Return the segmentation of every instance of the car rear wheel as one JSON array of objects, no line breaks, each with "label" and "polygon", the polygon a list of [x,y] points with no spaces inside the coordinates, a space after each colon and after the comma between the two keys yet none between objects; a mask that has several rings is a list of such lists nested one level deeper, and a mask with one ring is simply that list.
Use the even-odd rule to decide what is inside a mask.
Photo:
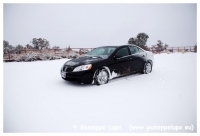
[{"label": "car rear wheel", "polygon": [[143,71],[144,74],[148,74],[151,73],[152,69],[152,66],[150,62],[146,62],[148,63],[145,63]]},{"label": "car rear wheel", "polygon": [[95,79],[94,79],[96,84],[98,85],[102,85],[107,83],[109,79],[109,75],[106,69],[100,69],[102,70],[97,70],[95,74]]}]

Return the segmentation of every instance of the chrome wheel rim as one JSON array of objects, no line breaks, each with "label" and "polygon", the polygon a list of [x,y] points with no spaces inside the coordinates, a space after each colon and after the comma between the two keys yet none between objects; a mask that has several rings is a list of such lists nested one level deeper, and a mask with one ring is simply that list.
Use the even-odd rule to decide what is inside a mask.
[{"label": "chrome wheel rim", "polygon": [[150,73],[151,71],[151,65],[152,64],[148,63],[146,65],[146,73]]},{"label": "chrome wheel rim", "polygon": [[103,84],[107,83],[108,79],[108,75],[106,71],[105,70],[101,70],[100,72],[99,70],[99,73],[97,77],[97,79],[98,83],[102,85]]}]

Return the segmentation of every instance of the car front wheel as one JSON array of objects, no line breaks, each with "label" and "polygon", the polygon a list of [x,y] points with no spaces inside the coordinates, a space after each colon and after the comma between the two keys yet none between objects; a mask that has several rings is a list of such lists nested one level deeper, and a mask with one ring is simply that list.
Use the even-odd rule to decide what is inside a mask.
[{"label": "car front wheel", "polygon": [[100,69],[102,70],[97,70],[95,74],[95,83],[98,85],[102,85],[107,83],[109,79],[109,75],[106,69]]}]

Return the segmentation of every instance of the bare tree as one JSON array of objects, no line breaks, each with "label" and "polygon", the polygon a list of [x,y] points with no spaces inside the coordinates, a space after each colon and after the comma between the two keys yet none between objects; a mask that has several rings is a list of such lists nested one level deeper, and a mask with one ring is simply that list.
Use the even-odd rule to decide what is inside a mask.
[{"label": "bare tree", "polygon": [[46,48],[46,50],[49,46],[49,41],[48,41],[45,39],[40,38],[36,39],[38,38],[33,38],[32,43],[33,44],[35,49],[42,49]]},{"label": "bare tree", "polygon": [[156,45],[152,45],[151,49],[157,52],[163,52],[165,49],[166,51],[169,45],[167,44],[163,45],[163,42],[160,40],[159,39]]},{"label": "bare tree", "polygon": [[146,44],[147,41],[149,37],[146,33],[140,33],[136,36],[138,37],[133,38],[132,36],[128,41],[129,44],[133,44],[139,46],[145,50],[150,50]]},{"label": "bare tree", "polygon": [[163,42],[160,40],[158,40],[157,46],[157,50],[162,51],[163,51]]},{"label": "bare tree", "polygon": [[145,33],[140,33],[137,35],[138,43],[139,41],[139,46],[145,46],[148,38],[150,37]]},{"label": "bare tree", "polygon": [[8,51],[13,49],[15,48],[11,45],[10,45],[8,41],[3,40],[3,51],[4,53],[8,53]]},{"label": "bare tree", "polygon": [[34,49],[34,47],[29,44],[26,44],[25,47],[27,49]]},{"label": "bare tree", "polygon": [[25,48],[21,45],[19,44],[15,47],[16,53],[21,53],[21,49],[22,50]]}]

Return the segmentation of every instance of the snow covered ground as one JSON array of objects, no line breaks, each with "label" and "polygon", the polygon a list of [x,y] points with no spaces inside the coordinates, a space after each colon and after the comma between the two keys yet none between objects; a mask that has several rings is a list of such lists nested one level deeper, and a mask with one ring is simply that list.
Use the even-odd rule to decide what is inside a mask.
[{"label": "snow covered ground", "polygon": [[196,76],[196,53],[175,53],[173,54],[161,54],[155,55],[155,64],[151,74],[137,74],[111,80],[108,84],[100,86],[90,85],[81,85],[65,81],[60,76],[60,69],[66,59],[50,61],[22,62],[3,63],[4,73],[3,81],[4,89],[3,93],[4,117],[4,132],[196,132],[197,128],[197,115]]}]

